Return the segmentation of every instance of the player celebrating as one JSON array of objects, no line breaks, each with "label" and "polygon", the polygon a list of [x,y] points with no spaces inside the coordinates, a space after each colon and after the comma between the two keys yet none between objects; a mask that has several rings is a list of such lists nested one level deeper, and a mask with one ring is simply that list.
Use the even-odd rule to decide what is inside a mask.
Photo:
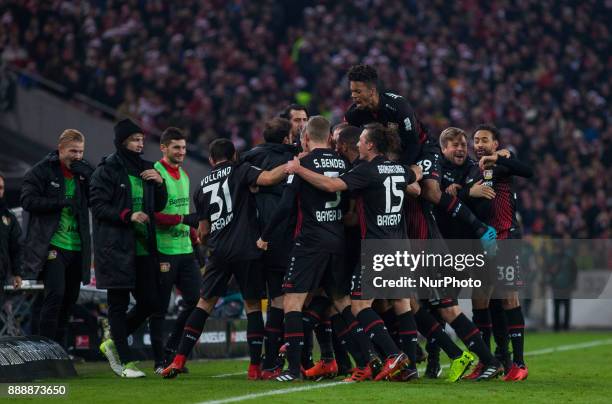
[{"label": "player celebrating", "polygon": [[[475,155],[479,158],[479,164],[472,168],[466,180],[466,186],[472,187],[481,182],[492,188],[496,196],[492,199],[483,198],[471,199],[471,203],[482,220],[496,228],[498,240],[521,239],[521,231],[516,216],[516,193],[514,187],[514,175],[528,178],[533,175],[532,168],[512,156],[506,157],[504,151],[498,151],[499,143],[499,130],[491,125],[479,125],[473,133]],[[510,381],[525,380],[529,374],[523,358],[524,332],[525,324],[517,289],[520,279],[520,269],[519,254],[509,248],[502,248],[495,258],[495,275],[499,274],[495,286],[500,294],[504,296],[502,302],[508,324],[508,334],[513,350],[513,365],[503,380]],[[473,302],[475,308],[486,308],[489,304],[489,296],[474,296]]]},{"label": "player celebrating", "polygon": [[[446,193],[441,192],[438,180],[440,169],[439,165],[440,155],[440,150],[437,142],[429,137],[418,120],[412,108],[404,98],[396,94],[388,92],[380,94],[377,88],[378,74],[372,66],[366,65],[355,65],[348,71],[348,76],[353,103],[346,112],[345,119],[350,125],[361,127],[374,121],[397,130],[400,137],[399,163],[410,165],[418,161],[423,170],[423,176],[421,198],[437,206],[468,224],[480,238],[485,249],[492,252],[495,248],[495,230],[476,218],[470,210],[456,198]],[[413,223],[415,218],[409,218],[408,223]]]},{"label": "player celebrating", "polygon": [[[188,356],[201,334],[206,321],[220,296],[224,296],[230,277],[234,275],[245,301],[248,321],[247,326],[247,334],[259,334],[263,340],[264,327],[261,312],[261,300],[263,288],[260,268],[253,263],[259,259],[260,254],[255,245],[258,227],[255,215],[255,203],[249,187],[257,185],[270,186],[280,182],[285,177],[283,165],[271,171],[263,171],[247,163],[235,165],[236,155],[234,145],[228,139],[217,139],[211,143],[209,160],[213,169],[201,182],[201,187],[194,196],[197,211],[200,219],[198,231],[200,239],[210,238],[208,243],[210,255],[202,280],[202,294],[195,309],[187,320],[177,354],[171,364],[161,372],[164,378],[175,378],[183,369]],[[250,346],[251,367],[259,368],[261,358],[261,343],[258,350]]]},{"label": "player celebrating", "polygon": [[[289,259],[292,242],[291,234],[288,223],[296,220],[288,215],[279,227],[288,229],[284,231],[274,231],[271,246],[262,256],[263,272],[267,290],[268,306],[264,340],[265,354],[262,366],[261,377],[265,379],[273,379],[280,375],[282,368],[279,364],[278,358],[279,350],[283,342],[283,300],[282,283]],[[265,142],[242,154],[241,158],[246,161],[265,170],[270,170],[284,164],[293,158],[295,149],[290,142],[290,132],[294,126],[286,119],[277,117],[265,122],[263,134]],[[283,183],[270,187],[260,187],[255,196],[258,212],[258,218],[261,229],[265,228],[278,208],[284,188]],[[249,375],[251,379],[256,378],[257,373]]]},{"label": "player celebrating", "polygon": [[[441,187],[444,191],[465,201],[469,201],[469,198],[479,198],[494,199],[495,191],[481,181],[468,188],[464,186],[465,180],[470,171],[476,163],[467,154],[467,134],[459,128],[449,127],[440,134],[440,143],[443,156],[441,163]],[[472,320],[480,331],[485,345],[490,349],[491,332],[495,334],[496,348],[495,355],[502,363],[506,371],[510,370],[511,365],[506,365],[510,360],[507,346],[508,342],[506,331],[507,326],[503,308],[497,311],[497,307],[501,302],[498,298],[490,301],[491,310],[487,307],[473,306],[473,315]],[[474,238],[474,234],[468,226],[437,208],[434,212],[439,229],[445,239],[469,239]],[[470,374],[462,378],[472,380],[479,378],[485,367],[481,360]],[[504,151],[508,156],[510,155],[508,151]]]}]

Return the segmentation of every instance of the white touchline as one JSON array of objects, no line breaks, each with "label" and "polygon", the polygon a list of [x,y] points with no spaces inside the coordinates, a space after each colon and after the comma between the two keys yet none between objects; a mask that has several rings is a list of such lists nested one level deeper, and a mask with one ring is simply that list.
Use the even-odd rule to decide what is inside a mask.
[{"label": "white touchline", "polygon": [[213,375],[208,377],[215,378],[221,378],[233,376],[247,374],[247,372],[246,371],[242,371],[240,372],[232,373]]},{"label": "white touchline", "polygon": [[[342,385],[349,385],[353,383],[341,382],[334,382],[330,383],[314,384],[299,387],[295,387],[249,394],[224,399],[201,402],[197,404],[220,404],[244,401],[264,397],[287,394],[298,392],[331,387]],[[555,347],[526,352],[524,356],[535,356],[559,352],[586,348],[604,345],[612,345],[612,339],[603,339],[575,344],[561,345]],[[221,377],[230,376],[229,375],[219,375],[211,377]],[[448,363],[441,367],[444,368],[449,367]],[[245,372],[237,374],[244,374]]]},{"label": "white touchline", "polygon": [[254,393],[236,397],[224,399],[203,402],[198,404],[221,404],[225,403],[236,402],[270,396],[286,394],[303,391],[307,391],[311,390],[331,387],[341,385],[349,385],[353,382],[334,382],[330,383],[316,384],[299,387],[288,388],[263,392],[259,393]]}]

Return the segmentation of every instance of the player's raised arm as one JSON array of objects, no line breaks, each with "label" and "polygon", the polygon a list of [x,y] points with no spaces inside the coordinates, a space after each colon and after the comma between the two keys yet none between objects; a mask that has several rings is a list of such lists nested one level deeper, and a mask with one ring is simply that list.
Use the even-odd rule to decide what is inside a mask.
[{"label": "player's raised arm", "polygon": [[287,164],[287,171],[296,175],[298,175],[304,180],[308,182],[317,188],[327,192],[333,192],[344,191],[348,189],[347,184],[342,179],[329,177],[316,173],[300,165],[299,160],[300,159],[294,158],[295,159]]},{"label": "player's raised arm", "polygon": [[531,166],[517,159],[513,155],[509,158],[504,157],[500,155],[497,159],[497,164],[507,169],[508,171],[508,175],[513,175],[520,176],[526,178],[531,178],[534,174]]}]

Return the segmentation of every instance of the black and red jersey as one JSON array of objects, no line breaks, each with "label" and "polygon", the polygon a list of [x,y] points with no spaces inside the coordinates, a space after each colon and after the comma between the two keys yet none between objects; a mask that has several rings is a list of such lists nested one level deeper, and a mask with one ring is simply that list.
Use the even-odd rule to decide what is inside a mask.
[{"label": "black and red jersey", "polygon": [[379,104],[377,110],[363,109],[357,108],[356,104],[351,105],[345,114],[345,121],[351,125],[358,127],[362,127],[367,124],[377,122],[389,127],[396,129],[400,138],[402,150],[400,160],[403,164],[410,165],[415,163],[421,151],[421,145],[428,143],[436,143],[435,140],[431,139],[417,118],[413,109],[406,99],[399,95],[389,92],[379,94]]},{"label": "black and red jersey", "polygon": [[[443,193],[451,184],[458,184],[463,187],[456,193],[460,200],[466,202],[469,197],[468,188],[463,186],[469,173],[473,168],[476,163],[468,157],[462,165],[457,165],[442,156],[440,162],[441,169],[440,188]],[[440,232],[445,239],[470,239],[475,237],[474,231],[469,225],[457,218],[449,214],[437,205],[434,209],[434,213]]]},{"label": "black and red jersey", "polygon": [[531,177],[533,173],[531,167],[513,157],[509,158],[499,157],[495,166],[489,169],[481,170],[478,165],[472,167],[465,181],[465,185],[469,188],[482,179],[484,184],[492,187],[496,194],[495,198],[491,200],[484,198],[469,198],[469,205],[476,216],[485,223],[495,228],[499,239],[515,238],[520,237],[520,230],[516,214],[516,205],[517,197],[515,186],[514,176]]},{"label": "black and red jersey", "polygon": [[262,171],[258,168],[246,163],[236,165],[230,162],[223,162],[218,165],[201,181],[200,186],[194,195],[194,203],[200,220],[207,220],[210,224],[210,233],[208,245],[212,255],[225,261],[245,260],[257,258],[262,254],[256,247],[256,241],[259,235],[259,229],[256,216],[256,204],[249,187],[256,184],[258,178]]},{"label": "black and red jersey", "polygon": [[[277,230],[282,217],[286,217],[291,208],[295,208],[297,217],[294,233],[294,243],[302,248],[339,254],[344,252],[345,242],[344,227],[342,219],[348,202],[341,192],[329,193],[316,188],[298,176],[292,175],[287,178],[287,184],[277,211],[262,235],[262,240],[269,241],[273,232]],[[300,165],[316,173],[331,177],[339,177],[348,170],[347,162],[334,151],[330,149],[316,148],[300,160]]]},{"label": "black and red jersey", "polygon": [[363,162],[341,177],[356,200],[362,239],[402,239],[406,238],[404,222],[403,206],[406,186],[415,180],[414,172],[402,165],[388,160],[382,156],[378,156],[368,162]]}]

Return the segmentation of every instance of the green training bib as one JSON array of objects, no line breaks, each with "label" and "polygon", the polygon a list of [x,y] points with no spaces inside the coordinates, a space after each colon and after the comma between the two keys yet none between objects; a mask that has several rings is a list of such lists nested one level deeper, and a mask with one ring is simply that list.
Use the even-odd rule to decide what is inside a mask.
[{"label": "green training bib", "polygon": [[[155,163],[155,167],[160,173],[165,182],[168,195],[167,203],[164,209],[161,213],[172,215],[185,215],[189,214],[189,202],[190,188],[189,179],[185,172],[179,167],[180,178],[175,180],[160,161]],[[193,252],[191,241],[189,236],[190,232],[189,226],[183,224],[179,224],[174,226],[156,226],[157,247],[160,253],[167,255],[171,255],[188,254]]]},{"label": "green training bib", "polygon": [[[144,194],[143,185],[143,180],[139,177],[129,175],[129,179],[131,184],[132,208],[132,213],[142,211],[143,207],[143,198]],[[147,240],[147,231],[146,224],[137,223],[133,223],[136,245],[136,256],[143,256],[148,255]]]},{"label": "green training bib", "polygon": [[[71,207],[64,207],[61,212],[60,221],[57,229],[50,241],[51,245],[70,251],[81,251],[81,240],[78,226],[78,222],[75,213]],[[64,178],[65,186],[65,199],[74,199],[75,195],[76,184],[74,178]]]}]

